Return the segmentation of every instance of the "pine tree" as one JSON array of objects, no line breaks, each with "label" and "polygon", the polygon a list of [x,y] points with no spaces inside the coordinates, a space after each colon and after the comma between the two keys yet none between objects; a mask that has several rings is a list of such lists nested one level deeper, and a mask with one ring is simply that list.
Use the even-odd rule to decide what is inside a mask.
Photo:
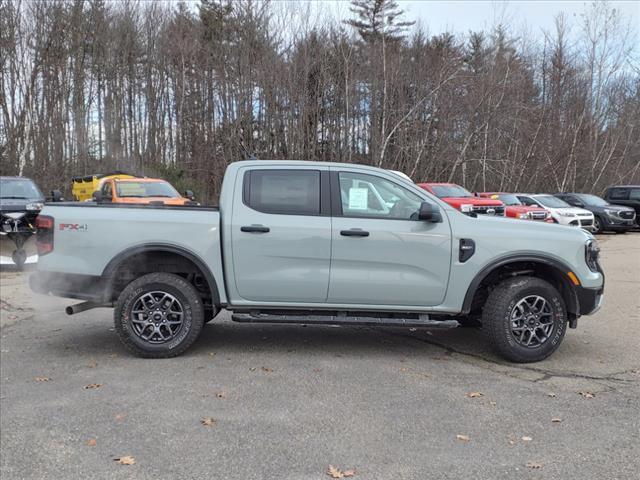
[{"label": "pine tree", "polygon": [[403,38],[407,28],[416,22],[410,21],[399,21],[404,13],[398,6],[395,0],[352,0],[352,5],[350,9],[357,17],[353,19],[345,21],[345,23],[357,29],[363,40],[370,43],[375,43],[380,40],[390,41],[399,40]]}]

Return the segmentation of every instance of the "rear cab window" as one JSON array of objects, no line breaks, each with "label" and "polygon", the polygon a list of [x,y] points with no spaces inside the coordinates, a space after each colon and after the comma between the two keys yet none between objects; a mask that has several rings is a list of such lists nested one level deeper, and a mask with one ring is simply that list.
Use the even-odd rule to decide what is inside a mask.
[{"label": "rear cab window", "polygon": [[243,187],[243,203],[250,208],[259,212],[271,214],[316,216],[321,214],[321,172],[316,170],[268,169],[257,169],[245,172]]},{"label": "rear cab window", "polygon": [[607,197],[613,200],[625,200],[629,198],[629,189],[627,188],[612,188]]}]

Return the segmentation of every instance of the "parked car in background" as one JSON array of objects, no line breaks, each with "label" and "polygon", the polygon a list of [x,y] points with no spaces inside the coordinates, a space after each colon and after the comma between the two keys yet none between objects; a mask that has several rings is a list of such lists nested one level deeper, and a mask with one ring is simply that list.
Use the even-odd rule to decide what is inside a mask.
[{"label": "parked car in background", "polygon": [[640,185],[625,185],[621,186],[612,186],[606,189],[604,196],[604,199],[612,204],[625,206],[633,208],[636,213],[636,224],[640,226]]},{"label": "parked car in background", "polygon": [[543,207],[549,212],[556,223],[563,225],[580,227],[593,232],[594,224],[594,217],[593,213],[585,209],[573,207],[564,201],[550,194],[517,194],[518,199],[524,204],[528,206],[532,206]]},{"label": "parked car in background", "polygon": [[136,176],[132,174],[120,171],[116,171],[108,174],[97,174],[72,177],[72,197],[77,201],[91,201],[93,198],[93,193],[99,189],[102,182],[108,178],[117,179],[136,178]]},{"label": "parked car in background", "polygon": [[[4,177],[0,178],[0,235],[3,240],[0,251],[0,264],[13,264],[20,270],[25,263],[36,263],[37,257],[34,246],[25,248],[25,245],[35,232],[35,219],[44,205],[45,198],[41,191],[31,179],[20,177]],[[4,239],[10,240],[8,244]]]},{"label": "parked car in background", "polygon": [[623,233],[627,232],[635,227],[636,213],[634,209],[629,207],[614,205],[595,195],[578,193],[556,193],[555,196],[573,206],[585,209],[591,211],[594,215],[594,232],[599,233],[606,231],[613,231]]},{"label": "parked car in background", "polygon": [[181,196],[175,188],[168,182],[160,179],[146,178],[116,178],[108,177],[101,182],[99,191],[94,192],[93,198],[100,203],[152,204],[179,205],[185,205],[193,202],[194,198],[192,191],[185,192],[186,197]]},{"label": "parked car in background", "polygon": [[479,192],[475,195],[481,198],[488,198],[501,201],[505,206],[505,217],[527,220],[545,221],[553,224],[553,220],[549,212],[545,208],[524,205],[515,194],[500,192]]},{"label": "parked car in background", "polygon": [[504,204],[499,200],[488,198],[477,197],[464,188],[456,184],[446,183],[419,183],[418,186],[429,192],[463,213],[486,214],[500,216],[504,216]]}]

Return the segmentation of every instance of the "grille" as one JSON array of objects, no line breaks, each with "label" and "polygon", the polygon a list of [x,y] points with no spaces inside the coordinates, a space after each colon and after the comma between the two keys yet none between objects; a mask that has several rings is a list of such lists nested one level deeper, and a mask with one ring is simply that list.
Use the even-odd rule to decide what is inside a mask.
[{"label": "grille", "polygon": [[504,216],[504,206],[474,206],[473,208],[473,212],[479,214],[487,214],[487,213],[499,216]]},{"label": "grille", "polygon": [[618,214],[622,219],[632,219],[635,217],[635,213],[631,211],[619,211]]},{"label": "grille", "polygon": [[542,220],[546,219],[546,212],[530,212],[530,215],[532,219],[537,220]]},{"label": "grille", "polygon": [[584,219],[586,220],[581,220],[581,225],[584,226],[591,226],[593,223],[594,222],[590,219]]}]

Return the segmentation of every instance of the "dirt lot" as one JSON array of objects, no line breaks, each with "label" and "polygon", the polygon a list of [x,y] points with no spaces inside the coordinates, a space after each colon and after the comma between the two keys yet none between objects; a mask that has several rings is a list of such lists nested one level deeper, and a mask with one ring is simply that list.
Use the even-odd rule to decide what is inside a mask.
[{"label": "dirt lot", "polygon": [[[597,315],[581,319],[578,330],[570,330],[561,348],[547,361],[527,366],[506,364],[487,351],[472,328],[432,333],[421,331],[285,326],[258,326],[231,323],[227,314],[207,326],[197,345],[181,358],[153,361],[133,358],[120,346],[112,327],[111,310],[94,310],[68,318],[63,312],[64,300],[32,296],[25,285],[27,274],[1,272],[1,478],[297,479],[323,479],[330,464],[342,470],[354,469],[356,479],[453,479],[468,478],[631,479],[640,471],[640,234],[600,236],[606,275],[606,305]],[[135,465],[123,465],[114,459],[133,456]],[[211,426],[200,423],[209,416]]]}]

